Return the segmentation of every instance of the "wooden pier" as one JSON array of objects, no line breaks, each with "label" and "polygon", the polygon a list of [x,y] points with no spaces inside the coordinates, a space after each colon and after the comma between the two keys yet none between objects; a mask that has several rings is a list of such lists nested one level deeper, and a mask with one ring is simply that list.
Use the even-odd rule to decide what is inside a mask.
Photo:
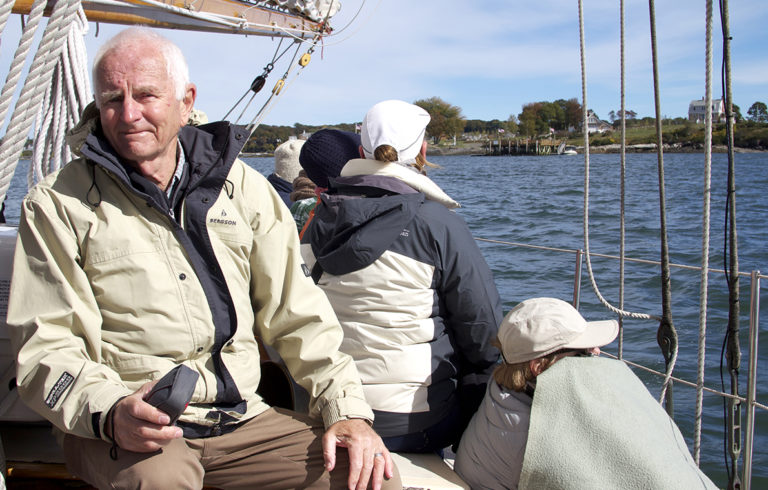
[{"label": "wooden pier", "polygon": [[547,139],[519,138],[507,139],[488,140],[485,149],[485,156],[514,155],[554,155],[559,153],[559,149],[565,146],[565,140]]}]

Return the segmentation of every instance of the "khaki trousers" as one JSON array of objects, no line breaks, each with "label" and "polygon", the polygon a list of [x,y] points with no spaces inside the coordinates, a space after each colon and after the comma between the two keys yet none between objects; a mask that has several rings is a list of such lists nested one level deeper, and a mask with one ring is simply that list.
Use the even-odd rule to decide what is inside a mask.
[{"label": "khaki trousers", "polygon": [[[67,469],[73,474],[100,489],[197,489],[208,486],[224,489],[341,489],[347,487],[349,461],[346,449],[337,447],[337,465],[331,474],[325,471],[321,440],[324,430],[321,424],[302,414],[277,408],[271,408],[229,433],[221,436],[197,439],[176,439],[159,451],[152,453],[135,453],[119,449],[116,462],[109,457],[110,445],[104,441],[68,435],[63,439]],[[403,489],[398,474],[383,484],[384,489]]]}]

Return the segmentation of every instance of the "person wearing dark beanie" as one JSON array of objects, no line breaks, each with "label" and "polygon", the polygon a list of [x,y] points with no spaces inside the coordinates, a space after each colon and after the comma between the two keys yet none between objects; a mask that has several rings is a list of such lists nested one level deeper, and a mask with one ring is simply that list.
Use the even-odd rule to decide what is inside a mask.
[{"label": "person wearing dark beanie", "polygon": [[[400,100],[387,100],[374,105],[362,119],[359,156],[345,163],[338,177],[331,177],[329,191],[321,194],[314,216],[301,235],[301,252],[308,274],[328,296],[345,334],[341,349],[356,361],[366,399],[376,414],[373,426],[391,452],[439,452],[457,444],[465,427],[484,397],[486,386],[500,355],[491,342],[503,317],[501,302],[491,271],[465,221],[452,210],[460,206],[426,175],[427,167],[435,166],[426,160],[426,130],[431,117],[423,108]],[[309,140],[302,149],[300,163],[306,169],[306,148],[311,147]]]},{"label": "person wearing dark beanie", "polygon": [[[311,197],[303,199],[295,198],[290,208],[300,234],[313,215],[313,211],[318,201],[319,194],[330,187],[330,179],[338,177],[345,164],[351,159],[359,158],[360,136],[354,133],[333,129],[321,129],[310,136],[303,145],[299,154],[299,162],[306,175],[315,185],[315,194]],[[296,182],[294,182],[294,191],[297,191]]]}]

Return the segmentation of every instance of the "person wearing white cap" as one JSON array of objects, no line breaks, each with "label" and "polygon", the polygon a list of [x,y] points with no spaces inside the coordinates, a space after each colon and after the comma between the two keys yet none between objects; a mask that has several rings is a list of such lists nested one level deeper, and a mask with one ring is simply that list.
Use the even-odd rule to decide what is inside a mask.
[{"label": "person wearing white cap", "polygon": [[618,333],[618,323],[613,320],[587,322],[571,304],[555,298],[534,298],[523,301],[508,313],[500,326],[495,344],[501,349],[503,361],[495,370],[484,399],[465,432],[458,449],[454,469],[474,489],[506,489],[527,488],[568,489],[616,488],[629,489],[712,488],[711,482],[696,467],[676,426],[635,375],[621,361],[597,358],[601,347],[613,342]]},{"label": "person wearing white cap", "polygon": [[366,399],[375,411],[374,427],[391,451],[438,452],[457,441],[483,397],[485,386],[500,354],[491,344],[502,316],[500,299],[490,270],[463,219],[451,210],[459,205],[426,176],[426,134],[430,116],[424,109],[400,100],[387,100],[374,105],[364,117],[361,127],[360,158],[348,161],[338,177],[332,178],[302,236],[302,254],[311,275],[328,296],[345,332],[341,350],[354,358],[361,376]]},{"label": "person wearing white cap", "polygon": [[305,140],[293,139],[280,144],[274,151],[274,159],[275,161],[274,172],[269,175],[267,179],[279,194],[285,204],[290,208],[292,202],[289,196],[293,190],[293,181],[297,178],[301,168],[299,161],[299,155]]}]

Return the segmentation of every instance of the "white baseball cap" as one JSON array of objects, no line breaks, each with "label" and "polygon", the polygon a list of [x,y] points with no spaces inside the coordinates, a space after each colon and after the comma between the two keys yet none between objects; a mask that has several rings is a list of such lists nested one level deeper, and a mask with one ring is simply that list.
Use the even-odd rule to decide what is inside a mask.
[{"label": "white baseball cap", "polygon": [[502,355],[506,363],[514,364],[538,358],[563,349],[585,349],[607,345],[615,339],[618,333],[618,321],[612,320],[587,322],[573,306],[559,299],[542,297],[525,300],[510,311],[501,323],[497,336],[502,348]]},{"label": "white baseball cap", "polygon": [[374,159],[373,153],[380,145],[390,145],[398,152],[398,163],[413,163],[421,148],[426,127],[430,121],[430,116],[423,108],[400,100],[386,100],[376,104],[366,113],[361,126],[361,144],[366,158]]}]

